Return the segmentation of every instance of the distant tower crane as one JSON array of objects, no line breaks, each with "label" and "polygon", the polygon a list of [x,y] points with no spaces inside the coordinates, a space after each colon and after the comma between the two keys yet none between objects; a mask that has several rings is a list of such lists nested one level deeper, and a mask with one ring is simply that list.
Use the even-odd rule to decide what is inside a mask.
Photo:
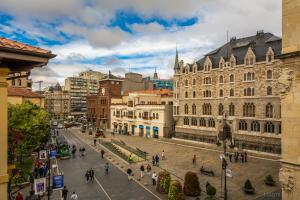
[{"label": "distant tower crane", "polygon": [[39,91],[41,91],[41,87],[43,82],[41,79],[40,81],[36,81],[33,83],[38,83],[39,87]]}]

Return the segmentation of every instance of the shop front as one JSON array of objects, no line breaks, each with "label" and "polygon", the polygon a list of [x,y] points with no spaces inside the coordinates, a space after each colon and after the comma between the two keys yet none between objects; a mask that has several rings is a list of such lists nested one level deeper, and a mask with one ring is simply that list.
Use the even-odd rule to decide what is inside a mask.
[{"label": "shop front", "polygon": [[132,125],[131,128],[131,135],[135,135],[135,131],[136,125]]},{"label": "shop front", "polygon": [[146,126],[146,137],[149,138],[150,138],[150,129],[151,131],[150,126]]},{"label": "shop front", "polygon": [[155,126],[153,128],[153,136],[154,138],[158,138],[159,136],[159,128]]},{"label": "shop front", "polygon": [[128,135],[128,123],[124,123],[124,127],[123,134]]},{"label": "shop front", "polygon": [[122,124],[120,122],[118,132],[120,134],[122,134]]},{"label": "shop front", "polygon": [[139,125],[139,136],[143,137],[144,135],[144,126],[143,125]]}]

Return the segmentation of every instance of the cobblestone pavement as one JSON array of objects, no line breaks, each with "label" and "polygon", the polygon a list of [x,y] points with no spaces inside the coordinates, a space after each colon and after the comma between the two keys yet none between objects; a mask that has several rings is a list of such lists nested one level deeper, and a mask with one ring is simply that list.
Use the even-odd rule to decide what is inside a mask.
[{"label": "cobblestone pavement", "polygon": [[[160,154],[164,149],[166,158],[160,163],[160,167],[171,172],[174,178],[177,178],[183,181],[186,171],[192,171],[198,173],[202,191],[204,191],[206,182],[209,182],[217,188],[218,196],[221,200],[222,193],[221,188],[221,162],[219,156],[221,153],[217,151],[208,149],[198,148],[194,146],[181,145],[180,142],[173,142],[173,140],[165,140],[149,139],[133,136],[115,135],[113,139],[118,139],[124,141],[127,145],[141,149],[149,153],[149,155]],[[278,181],[278,173],[280,168],[280,164],[278,160],[266,159],[248,156],[248,163],[229,163],[228,168],[232,170],[233,178],[227,178],[229,200],[255,199],[266,194],[280,189]],[[256,190],[255,195],[245,195],[242,190],[244,183],[249,178]],[[268,174],[272,175],[277,183],[276,187],[270,187],[265,185],[264,180]],[[202,165],[207,169],[213,170],[215,173],[215,177],[211,177],[199,174],[199,170]],[[76,135],[92,143],[92,136],[80,133],[79,130],[73,129],[72,132],[76,133]],[[196,165],[191,164],[193,155],[196,155],[197,159]],[[140,163],[138,164],[133,164],[137,172],[139,169]],[[110,140],[110,134],[106,134],[107,136],[106,140]],[[153,168],[158,172],[162,169]],[[151,162],[151,157],[149,157],[149,158]]]}]

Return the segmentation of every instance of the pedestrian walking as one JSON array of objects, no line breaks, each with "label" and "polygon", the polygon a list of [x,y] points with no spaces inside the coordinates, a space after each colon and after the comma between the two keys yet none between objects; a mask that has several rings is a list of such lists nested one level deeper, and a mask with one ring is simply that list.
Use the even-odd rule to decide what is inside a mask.
[{"label": "pedestrian walking", "polygon": [[244,163],[244,153],[242,151],[241,154],[240,158],[242,163]]},{"label": "pedestrian walking", "polygon": [[192,161],[193,165],[197,164],[196,163],[196,155],[194,155]]},{"label": "pedestrian walking", "polygon": [[93,181],[94,179],[94,170],[91,168],[89,172],[90,180]]},{"label": "pedestrian walking", "polygon": [[129,179],[129,182],[132,178],[132,171],[129,167],[127,170],[128,181]]},{"label": "pedestrian walking", "polygon": [[155,166],[155,156],[153,154],[152,159],[152,165]]},{"label": "pedestrian walking", "polygon": [[96,143],[97,141],[95,137],[94,142],[94,146],[96,146]]},{"label": "pedestrian walking", "polygon": [[159,166],[159,163],[160,159],[158,154],[156,154],[155,159],[156,166]]},{"label": "pedestrian walking", "polygon": [[105,174],[108,175],[109,167],[108,161],[105,165]]},{"label": "pedestrian walking", "polygon": [[146,168],[147,170],[148,175],[150,176],[151,168],[150,164],[148,164]]},{"label": "pedestrian walking", "polygon": [[145,169],[143,163],[140,167],[141,178],[143,178]]},{"label": "pedestrian walking", "polygon": [[232,153],[229,153],[229,159],[231,163],[232,161]]},{"label": "pedestrian walking", "polygon": [[163,161],[164,159],[165,161],[165,154],[164,150],[163,149],[161,156]]},{"label": "pedestrian walking", "polygon": [[105,153],[103,149],[101,151],[101,156],[102,160],[104,157],[104,153]]},{"label": "pedestrian walking", "polygon": [[82,156],[85,156],[85,147],[83,147],[82,150]]},{"label": "pedestrian walking", "polygon": [[15,200],[24,200],[24,198],[22,192],[18,192],[16,197]]},{"label": "pedestrian walking", "polygon": [[72,200],[78,200],[78,195],[74,192],[73,192],[70,198]]},{"label": "pedestrian walking", "polygon": [[157,181],[157,176],[155,172],[153,172],[152,177],[152,182],[153,186],[155,186]]},{"label": "pedestrian walking", "polygon": [[62,191],[62,194],[63,200],[67,200],[68,191],[66,187],[65,185]]},{"label": "pedestrian walking", "polygon": [[90,174],[88,170],[87,170],[85,174],[86,182],[87,183],[88,183],[90,178]]}]

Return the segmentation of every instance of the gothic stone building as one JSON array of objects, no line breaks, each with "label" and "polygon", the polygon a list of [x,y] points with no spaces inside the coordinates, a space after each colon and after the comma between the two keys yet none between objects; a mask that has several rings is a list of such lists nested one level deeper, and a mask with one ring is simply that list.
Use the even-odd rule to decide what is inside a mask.
[{"label": "gothic stone building", "polygon": [[273,34],[259,31],[256,35],[240,39],[232,38],[229,42],[207,54],[200,60],[192,64],[186,64],[182,61],[178,62],[178,54],[176,50],[176,56],[174,70],[174,105],[173,114],[176,121],[175,133],[175,137],[207,143],[216,143],[221,139],[223,127],[223,120],[225,117],[230,128],[229,142],[239,148],[272,153],[281,153],[281,116],[280,112],[281,108],[278,86],[278,79],[280,75],[280,68],[281,62],[279,58],[281,50],[281,39]]}]

